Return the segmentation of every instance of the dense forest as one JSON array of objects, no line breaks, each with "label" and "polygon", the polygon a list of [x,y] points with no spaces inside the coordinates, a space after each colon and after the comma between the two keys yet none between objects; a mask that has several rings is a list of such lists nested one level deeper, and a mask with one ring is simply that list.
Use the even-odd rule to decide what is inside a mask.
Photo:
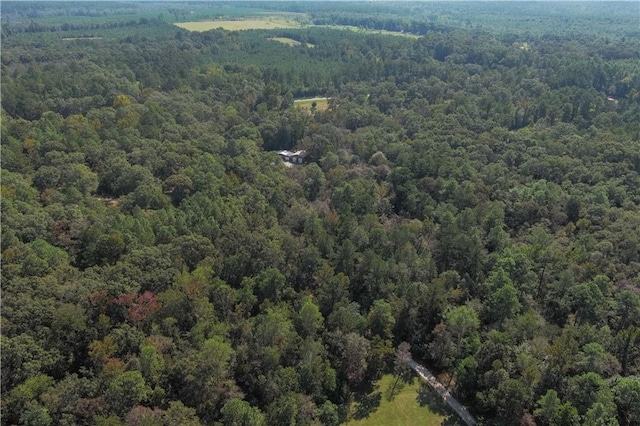
[{"label": "dense forest", "polygon": [[[2,425],[336,425],[351,419],[351,404],[385,373],[399,374],[398,347],[409,342],[413,357],[440,372],[451,392],[468,406],[482,425],[640,425],[640,33],[636,3],[221,3],[217,12],[210,4],[2,2],[2,115],[1,144],[2,294],[1,309]],[[191,14],[200,18],[242,14],[242,9],[304,14],[305,27],[268,30],[188,32],[171,24]],[[285,168],[275,149],[305,149],[310,155],[306,165]],[[299,110],[295,98],[328,96],[328,109]],[[339,25],[398,32],[387,36],[345,29]],[[272,40],[283,36],[303,43],[295,48]]]}]

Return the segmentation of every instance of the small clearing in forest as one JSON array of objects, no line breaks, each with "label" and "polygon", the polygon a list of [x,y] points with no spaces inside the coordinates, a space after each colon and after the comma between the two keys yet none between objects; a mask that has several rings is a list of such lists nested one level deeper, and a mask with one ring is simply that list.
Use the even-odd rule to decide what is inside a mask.
[{"label": "small clearing in forest", "polygon": [[[284,37],[272,37],[268,39],[271,40],[279,42],[290,46],[293,47],[302,45],[303,43],[293,39]],[[315,45],[310,43],[305,43],[306,47],[311,48],[315,47]]]},{"label": "small clearing in forest", "polygon": [[315,110],[319,111],[323,111],[327,110],[329,106],[328,104],[329,98],[327,97],[315,97],[317,98],[300,99],[294,100],[294,105],[299,109],[311,111],[313,109],[313,105],[315,102]]},{"label": "small clearing in forest", "polygon": [[[443,424],[460,425],[456,416],[451,413],[448,408],[436,394],[416,377],[408,384],[397,383],[394,375],[385,375],[375,385],[374,390],[354,403],[350,411],[347,426],[413,426],[438,426]],[[391,397],[391,393],[396,395]]]}]

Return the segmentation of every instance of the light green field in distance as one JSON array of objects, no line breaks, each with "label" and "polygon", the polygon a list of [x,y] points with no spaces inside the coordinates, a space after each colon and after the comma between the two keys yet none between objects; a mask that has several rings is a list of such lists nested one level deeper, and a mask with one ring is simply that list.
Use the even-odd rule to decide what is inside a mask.
[{"label": "light green field in distance", "polygon": [[350,426],[439,426],[446,422],[447,425],[461,425],[456,416],[451,414],[441,398],[428,388],[421,386],[422,382],[416,377],[411,384],[405,384],[393,399],[388,399],[389,390],[396,380],[393,375],[386,375],[376,383],[376,387],[372,393],[368,395],[365,401],[356,403],[352,407],[350,414],[350,419],[345,425]]},{"label": "light green field in distance", "polygon": [[[268,39],[271,40],[279,42],[293,47],[298,46],[300,46],[302,43],[296,40],[290,38],[282,37],[272,37]],[[306,47],[311,48],[315,47],[315,45],[310,43],[305,43]]]},{"label": "light green field in distance", "polygon": [[328,109],[328,102],[329,98],[325,97],[319,97],[315,98],[301,99],[294,100],[294,104],[297,108],[310,111],[314,102],[316,103],[316,110],[323,111]]},{"label": "light green field in distance", "polygon": [[261,29],[267,30],[285,28],[300,28],[301,24],[297,21],[293,19],[282,17],[275,17],[271,18],[259,18],[236,20],[223,20],[203,21],[175,23],[175,25],[190,31],[206,31],[219,28],[232,31],[242,30]]}]

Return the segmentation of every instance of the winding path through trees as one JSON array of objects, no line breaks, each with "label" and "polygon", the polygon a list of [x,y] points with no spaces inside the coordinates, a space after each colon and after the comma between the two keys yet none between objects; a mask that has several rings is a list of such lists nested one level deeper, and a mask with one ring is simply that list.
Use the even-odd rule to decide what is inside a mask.
[{"label": "winding path through trees", "polygon": [[437,379],[428,369],[411,359],[408,363],[409,365],[420,377],[423,380],[432,387],[468,426],[476,426],[476,421],[474,418],[462,404],[450,394],[450,393]]}]

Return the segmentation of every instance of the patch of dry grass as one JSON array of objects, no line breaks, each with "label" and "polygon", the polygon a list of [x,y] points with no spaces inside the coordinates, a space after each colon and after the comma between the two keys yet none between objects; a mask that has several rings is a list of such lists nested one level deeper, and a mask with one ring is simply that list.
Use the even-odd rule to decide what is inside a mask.
[{"label": "patch of dry grass", "polygon": [[262,29],[297,28],[301,27],[300,23],[292,19],[288,19],[280,17],[271,17],[269,18],[259,18],[236,20],[220,20],[208,21],[192,22],[176,23],[175,25],[188,30],[200,32],[220,28],[227,30],[233,31],[257,29]]},{"label": "patch of dry grass", "polygon": [[[321,27],[353,31],[368,34],[390,35],[411,38],[416,38],[420,37],[414,34],[381,30],[368,30],[354,26],[340,25],[303,25],[304,15],[298,14],[282,14],[278,15],[256,16],[246,18],[231,20],[195,21],[191,22],[175,23],[175,25],[190,31],[206,31],[219,28],[232,31],[259,29],[272,30],[270,29],[293,28],[304,28]],[[275,37],[271,39],[294,46],[299,44],[296,40],[280,37]],[[314,47],[313,45],[307,44],[308,47]]]}]

